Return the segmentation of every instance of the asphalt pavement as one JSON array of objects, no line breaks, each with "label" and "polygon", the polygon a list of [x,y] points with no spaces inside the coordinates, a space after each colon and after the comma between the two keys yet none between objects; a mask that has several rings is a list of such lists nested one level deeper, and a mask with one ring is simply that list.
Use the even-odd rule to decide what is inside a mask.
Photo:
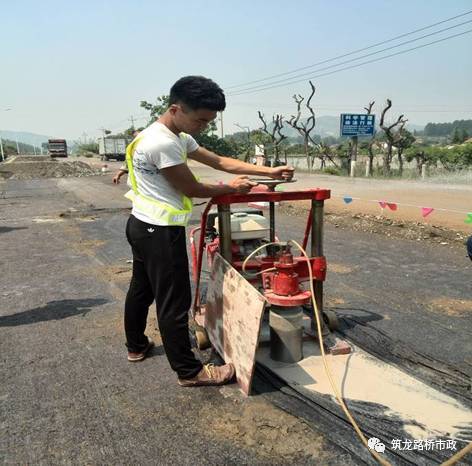
[{"label": "asphalt pavement", "polygon": [[[126,463],[149,464],[359,464],[358,458],[336,446],[325,426],[303,421],[273,406],[278,394],[269,395],[262,382],[258,389],[265,394],[244,400],[235,386],[186,390],[179,388],[160,346],[153,313],[147,330],[159,344],[149,359],[137,365],[127,363],[122,330],[122,305],[130,274],[130,253],[124,234],[128,203],[122,196],[126,186],[114,187],[107,176],[90,178],[7,182],[2,184],[0,231],[2,246],[0,285],[2,304],[0,311],[1,343],[0,421],[2,428],[0,456],[5,464],[122,464]],[[360,346],[470,405],[471,397],[470,377],[472,370],[470,309],[472,274],[471,263],[463,251],[340,228],[325,224],[325,251],[330,269],[325,288],[326,307],[337,310],[342,317],[342,332]],[[278,213],[278,234],[281,239],[302,237],[303,218]],[[275,403],[290,411],[290,403]]]},{"label": "asphalt pavement", "polygon": [[355,464],[350,454],[329,441],[322,432],[275,406],[259,395],[245,400],[235,384],[226,387],[180,388],[162,350],[154,314],[151,310],[147,332],[158,345],[144,362],[131,364],[127,361],[122,324],[123,302],[130,275],[130,251],[123,234],[128,211],[119,189],[105,184],[105,177],[61,180],[8,181],[1,184],[0,239],[2,243],[0,283],[1,304],[0,311],[0,463],[5,464],[190,464],[327,464]]}]

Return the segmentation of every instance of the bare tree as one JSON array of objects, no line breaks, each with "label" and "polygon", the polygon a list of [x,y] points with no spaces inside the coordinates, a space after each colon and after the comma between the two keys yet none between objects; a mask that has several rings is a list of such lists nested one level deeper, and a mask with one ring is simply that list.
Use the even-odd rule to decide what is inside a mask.
[{"label": "bare tree", "polygon": [[[309,111],[310,115],[304,124],[300,121],[301,113],[301,105],[305,99],[300,94],[292,96],[297,105],[297,116],[292,115],[290,119],[287,123],[299,133],[303,138],[304,149],[307,162],[307,166],[310,171],[312,170],[313,162],[310,152],[309,143],[311,142],[316,145],[316,144],[310,134],[314,128],[316,123],[316,120],[314,111],[310,104],[312,98],[315,93],[315,87],[311,81],[309,81],[311,88],[311,93],[305,105]],[[322,169],[324,159],[322,157]]]},{"label": "bare tree", "polygon": [[287,136],[283,135],[281,131],[283,127],[283,116],[278,114],[274,115],[272,118],[273,125],[271,130],[269,131],[268,127],[263,114],[258,110],[258,115],[263,124],[261,130],[270,137],[271,143],[273,144],[274,154],[274,166],[280,165],[279,152],[280,154],[280,145],[283,140],[287,139]]},{"label": "bare tree", "polygon": [[[387,111],[391,108],[392,104],[391,100],[387,99],[386,105],[381,114],[380,125],[386,136],[387,142],[387,147],[384,153],[383,158],[383,173],[386,177],[391,174],[391,163],[393,155],[393,147],[395,147],[401,137],[401,133],[403,130],[405,124],[408,120],[404,119],[404,114],[400,115],[396,121],[389,126],[385,125],[385,115]],[[397,131],[394,130],[398,127]]]}]

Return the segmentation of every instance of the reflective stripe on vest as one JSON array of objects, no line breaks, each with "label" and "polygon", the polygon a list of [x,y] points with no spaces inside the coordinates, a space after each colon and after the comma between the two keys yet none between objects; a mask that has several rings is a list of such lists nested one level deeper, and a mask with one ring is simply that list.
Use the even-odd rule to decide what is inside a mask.
[{"label": "reflective stripe on vest", "polygon": [[[177,209],[169,204],[162,202],[138,192],[137,184],[133,164],[133,157],[136,146],[143,139],[138,136],[126,147],[126,160],[128,168],[128,176],[131,183],[132,189],[125,194],[125,197],[129,199],[133,202],[133,206],[146,214],[150,218],[168,225],[179,226],[186,226],[191,216],[193,205],[192,200],[188,197],[182,194],[182,199],[183,209]],[[185,151],[183,155],[184,162],[187,155]]]}]

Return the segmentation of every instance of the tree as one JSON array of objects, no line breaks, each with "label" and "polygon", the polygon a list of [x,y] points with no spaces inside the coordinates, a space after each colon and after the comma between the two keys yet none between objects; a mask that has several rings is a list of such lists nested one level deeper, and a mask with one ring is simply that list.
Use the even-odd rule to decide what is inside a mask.
[{"label": "tree", "polygon": [[124,138],[132,140],[135,137],[134,134],[137,130],[138,131],[140,132],[145,129],[145,127],[141,127],[135,128],[134,126],[130,126],[130,127],[123,131],[124,132],[118,133],[115,136],[115,137],[120,138]]},{"label": "tree", "polygon": [[341,163],[341,167],[344,171],[349,172],[351,162],[352,152],[352,142],[349,138],[349,140],[341,142],[340,144],[331,147],[331,151],[334,155],[340,159]]},{"label": "tree", "polygon": [[[368,174],[371,176],[373,172],[373,167],[374,153],[373,149],[375,144],[376,144],[375,135],[369,140],[367,147],[368,155],[369,158],[368,163]],[[368,106],[363,108],[365,109],[367,114],[370,115],[374,104],[375,104],[375,101],[371,101],[373,102],[369,102]]]},{"label": "tree", "polygon": [[458,128],[456,127],[453,132],[451,142],[454,144],[459,144],[463,142],[462,136]]},{"label": "tree", "polygon": [[404,128],[404,123],[400,128],[396,136],[396,140],[394,145],[397,150],[399,162],[399,173],[401,177],[403,174],[403,152],[407,149],[412,146],[416,139],[411,132]]},{"label": "tree", "polygon": [[461,143],[464,143],[468,138],[469,140],[469,134],[467,130],[466,129],[462,129],[461,136]]},{"label": "tree", "polygon": [[277,166],[280,165],[280,160],[279,156],[280,150],[280,145],[287,137],[280,132],[283,127],[283,116],[278,114],[274,115],[272,118],[272,129],[273,130],[269,131],[263,114],[258,110],[258,115],[263,124],[263,127],[259,129],[268,136],[273,146],[274,154],[274,161],[273,166]]},{"label": "tree", "polygon": [[252,147],[250,131],[249,127],[242,126],[236,122],[235,125],[243,130],[243,131],[235,133],[231,135],[228,135],[223,138],[238,148],[238,153],[244,154],[244,162],[249,162]]},{"label": "tree", "polygon": [[463,169],[468,168],[472,166],[472,143],[468,143],[452,148],[440,148],[438,155],[440,161],[446,170],[453,171],[451,170]]},{"label": "tree", "polygon": [[[311,99],[315,93],[315,87],[310,80],[309,82],[312,91],[305,105],[309,109],[310,115],[304,124],[300,121],[301,111],[301,105],[304,99],[300,94],[292,96],[297,105],[297,116],[292,115],[290,120],[286,122],[301,135],[303,139],[303,145],[309,171],[312,171],[313,161],[311,155],[311,151],[309,146],[309,142],[315,143],[310,136],[311,131],[315,128],[316,120],[314,111],[310,104]],[[323,169],[325,159],[322,157],[322,167]]]},{"label": "tree", "polygon": [[450,123],[429,123],[425,126],[424,133],[425,136],[430,136],[441,137],[451,136],[456,128],[460,130],[466,130],[470,134],[472,131],[472,119],[467,120],[456,120]]},{"label": "tree", "polygon": [[426,147],[422,145],[412,146],[405,151],[405,159],[409,162],[414,159],[416,162],[416,167],[418,175],[421,176],[422,172],[422,169],[424,165],[428,166],[434,164],[436,164],[439,159],[439,154],[440,148],[432,146]]},{"label": "tree", "polygon": [[[383,156],[383,172],[384,176],[389,176],[391,173],[391,163],[393,155],[393,148],[401,135],[401,131],[403,130],[404,126],[408,120],[403,119],[404,115],[403,114],[398,117],[397,121],[392,124],[388,126],[385,123],[385,116],[387,112],[391,107],[392,103],[390,99],[387,99],[386,105],[381,114],[380,125],[385,134],[387,146],[386,150]],[[397,131],[394,130],[398,127]]]},{"label": "tree", "polygon": [[148,125],[152,123],[160,116],[165,113],[165,112],[169,106],[169,95],[162,95],[157,97],[155,105],[146,101],[141,101],[140,106],[150,112],[150,119]]},{"label": "tree", "polygon": [[335,149],[333,149],[330,145],[326,143],[322,141],[318,143],[315,149],[316,156],[321,160],[321,164],[320,168],[321,170],[325,169],[327,159],[337,168],[339,168],[338,164],[335,162],[334,158],[337,154]]}]

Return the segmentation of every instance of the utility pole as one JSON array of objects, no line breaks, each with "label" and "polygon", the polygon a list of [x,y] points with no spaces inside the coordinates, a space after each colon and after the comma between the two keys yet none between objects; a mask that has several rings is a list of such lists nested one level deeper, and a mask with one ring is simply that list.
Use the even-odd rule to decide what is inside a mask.
[{"label": "utility pole", "polygon": [[223,112],[220,112],[220,120],[221,128],[220,126],[221,132],[221,137],[223,140],[224,135],[223,120]]},{"label": "utility pole", "polygon": [[356,136],[358,135],[352,136],[351,141],[352,139],[351,159],[350,173],[350,177],[354,177],[355,175],[355,168],[357,159],[358,145],[358,136]]},{"label": "utility pole", "polygon": [[132,114],[129,119],[129,120],[131,123],[131,127],[134,128],[135,128],[134,123],[134,118]]}]

